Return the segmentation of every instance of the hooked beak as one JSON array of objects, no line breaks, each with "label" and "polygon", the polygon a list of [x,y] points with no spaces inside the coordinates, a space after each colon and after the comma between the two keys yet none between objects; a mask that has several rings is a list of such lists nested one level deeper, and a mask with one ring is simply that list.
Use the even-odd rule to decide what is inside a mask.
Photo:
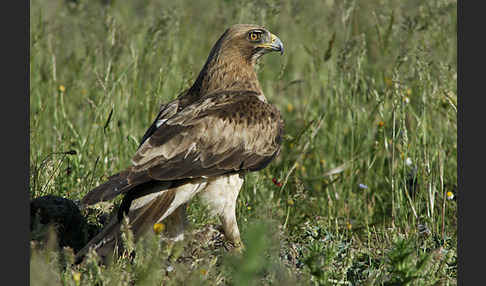
[{"label": "hooked beak", "polygon": [[265,49],[269,51],[276,51],[280,52],[281,55],[283,55],[284,51],[283,43],[281,41],[278,37],[273,34],[270,33],[270,39],[268,43],[261,44],[260,47]]}]

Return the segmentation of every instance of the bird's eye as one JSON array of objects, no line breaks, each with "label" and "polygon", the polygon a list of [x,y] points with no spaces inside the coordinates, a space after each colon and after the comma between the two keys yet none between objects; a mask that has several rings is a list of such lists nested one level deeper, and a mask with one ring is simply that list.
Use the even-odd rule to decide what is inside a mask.
[{"label": "bird's eye", "polygon": [[262,33],[260,32],[254,31],[252,31],[249,33],[249,37],[250,41],[259,41],[261,37]]}]

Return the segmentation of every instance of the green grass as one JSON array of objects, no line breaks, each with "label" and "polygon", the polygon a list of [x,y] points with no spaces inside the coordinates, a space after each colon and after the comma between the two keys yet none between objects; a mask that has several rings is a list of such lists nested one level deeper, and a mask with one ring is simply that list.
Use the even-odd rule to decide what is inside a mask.
[{"label": "green grass", "polygon": [[[264,57],[258,67],[259,78],[266,97],[280,109],[286,123],[285,138],[280,156],[264,170],[247,175],[237,206],[238,221],[247,250],[242,256],[235,256],[220,247],[202,247],[189,239],[181,245],[162,245],[153,237],[135,246],[139,250],[133,263],[123,257],[108,266],[97,266],[93,257],[81,266],[70,266],[72,255],[69,250],[31,249],[31,285],[90,285],[97,282],[103,285],[164,285],[197,284],[268,285],[455,285],[457,272],[457,201],[446,199],[446,191],[456,192],[457,180],[457,46],[457,1],[383,1],[378,0],[352,1],[117,1],[105,6],[101,1],[32,1],[30,24],[30,198],[53,194],[77,200],[109,176],[128,165],[141,137],[156,115],[161,104],[173,98],[192,84],[214,43],[227,27],[236,23],[257,23],[265,26],[284,42],[285,56],[273,54]],[[209,217],[196,199],[188,210],[193,231],[219,222]],[[271,179],[284,183],[281,188]],[[73,279],[80,272],[79,284]],[[175,270],[166,272],[169,265]]]}]

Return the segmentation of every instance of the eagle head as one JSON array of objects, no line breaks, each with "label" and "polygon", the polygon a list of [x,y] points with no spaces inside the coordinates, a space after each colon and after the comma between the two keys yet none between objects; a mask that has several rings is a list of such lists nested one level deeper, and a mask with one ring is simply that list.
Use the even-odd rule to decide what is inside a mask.
[{"label": "eagle head", "polygon": [[251,24],[237,24],[228,28],[220,37],[213,47],[197,79],[187,93],[194,96],[205,94],[219,90],[254,90],[261,93],[260,87],[254,67],[257,60],[264,54],[275,51],[283,54],[284,48],[281,40],[262,26]]},{"label": "eagle head", "polygon": [[235,55],[233,56],[239,55],[252,64],[263,55],[269,52],[279,52],[283,55],[284,49],[282,41],[275,35],[262,26],[251,24],[236,24],[227,29],[221,38],[221,51],[226,51]]}]

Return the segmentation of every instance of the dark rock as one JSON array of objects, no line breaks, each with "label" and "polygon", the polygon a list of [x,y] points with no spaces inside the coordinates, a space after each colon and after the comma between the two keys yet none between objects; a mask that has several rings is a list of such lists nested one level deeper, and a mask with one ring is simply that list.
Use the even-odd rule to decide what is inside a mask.
[{"label": "dark rock", "polygon": [[58,242],[60,247],[70,246],[75,252],[82,248],[97,231],[97,227],[88,223],[76,204],[71,200],[56,196],[49,195],[37,198],[31,201],[30,205],[31,223],[30,221],[31,239],[41,241],[46,240],[49,227],[53,226],[56,232]]}]

